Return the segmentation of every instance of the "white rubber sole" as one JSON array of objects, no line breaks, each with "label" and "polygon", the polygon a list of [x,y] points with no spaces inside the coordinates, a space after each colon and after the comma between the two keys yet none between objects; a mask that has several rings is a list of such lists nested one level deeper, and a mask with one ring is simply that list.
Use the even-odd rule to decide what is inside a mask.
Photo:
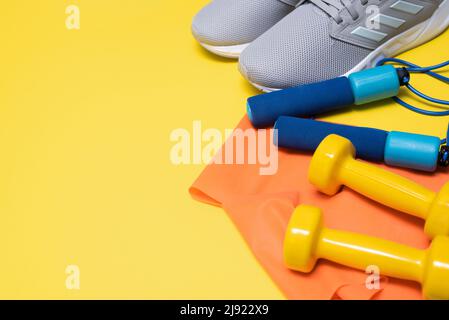
[{"label": "white rubber sole", "polygon": [[273,88],[260,85],[256,83],[249,81],[251,85],[252,85],[257,89],[263,92],[268,93],[270,92],[282,90],[282,89],[277,88]]},{"label": "white rubber sole", "polygon": [[200,42],[200,45],[210,52],[217,55],[222,57],[234,59],[238,59],[240,55],[243,51],[249,44],[249,43],[237,45],[229,46],[214,46],[203,43]]},{"label": "white rubber sole", "polygon": [[[449,0],[445,0],[434,13],[431,18],[392,38],[374,50],[358,64],[345,74],[343,76],[347,76],[352,73],[368,68],[372,67],[380,60],[387,57],[393,57],[427,42],[433,39],[449,27]],[[280,90],[279,88],[271,88],[250,81],[251,84],[258,89],[264,92],[270,92]]]}]

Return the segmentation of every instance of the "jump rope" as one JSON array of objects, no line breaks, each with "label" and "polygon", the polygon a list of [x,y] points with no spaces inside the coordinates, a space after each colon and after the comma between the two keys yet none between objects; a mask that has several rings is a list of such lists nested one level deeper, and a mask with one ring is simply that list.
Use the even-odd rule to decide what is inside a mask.
[{"label": "jump rope", "polygon": [[304,151],[314,151],[326,136],[333,133],[341,135],[351,140],[356,148],[357,156],[363,159],[375,161],[382,161],[389,165],[403,167],[425,171],[435,171],[438,166],[445,167],[449,166],[449,148],[447,144],[449,133],[449,127],[445,138],[394,131],[390,132],[377,129],[336,124],[310,119],[317,115],[355,105],[359,105],[391,98],[400,105],[414,112],[429,116],[449,116],[449,110],[439,111],[425,110],[412,105],[398,97],[400,87],[404,87],[418,97],[439,107],[449,106],[449,101],[428,96],[410,84],[411,75],[417,73],[426,74],[438,80],[449,84],[449,77],[434,72],[449,65],[449,60],[433,66],[422,67],[404,60],[395,58],[385,58],[377,62],[374,68],[353,73],[349,75],[333,79],[250,97],[247,102],[247,113],[250,120],[256,128],[272,126],[276,129],[278,146]]},{"label": "jump rope", "polygon": [[[403,65],[404,74],[401,80],[403,85],[419,98],[426,100],[437,105],[449,106],[449,101],[433,98],[421,92],[410,84],[410,73],[424,73],[438,80],[449,84],[449,78],[432,71],[443,68],[449,65],[449,60],[433,66],[426,67],[422,67],[401,59],[393,58],[384,58],[377,63],[376,67],[382,66],[386,63],[391,62],[397,64]],[[410,110],[424,115],[433,116],[445,116],[449,115],[449,110],[445,111],[432,111],[418,108],[411,105],[398,97],[394,96],[393,100],[402,106]]]}]

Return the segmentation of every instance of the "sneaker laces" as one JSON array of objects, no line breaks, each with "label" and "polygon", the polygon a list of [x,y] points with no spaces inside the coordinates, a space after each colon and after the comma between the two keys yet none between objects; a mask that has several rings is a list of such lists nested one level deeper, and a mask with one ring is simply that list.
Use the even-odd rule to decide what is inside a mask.
[{"label": "sneaker laces", "polygon": [[[339,24],[344,21],[340,14],[343,9],[346,9],[353,19],[354,20],[358,19],[360,15],[355,5],[354,4],[356,0],[308,0],[310,1],[330,16]],[[366,5],[368,2],[368,0],[358,0],[363,4],[361,5]]]}]

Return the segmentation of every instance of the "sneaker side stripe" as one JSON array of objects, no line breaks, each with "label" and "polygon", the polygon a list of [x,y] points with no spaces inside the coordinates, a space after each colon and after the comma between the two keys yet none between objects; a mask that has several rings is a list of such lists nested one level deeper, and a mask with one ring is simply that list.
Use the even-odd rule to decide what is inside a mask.
[{"label": "sneaker side stripe", "polygon": [[373,41],[379,42],[384,39],[387,35],[386,33],[381,32],[373,30],[363,27],[359,27],[354,30],[350,33]]},{"label": "sneaker side stripe", "polygon": [[401,0],[399,0],[389,7],[391,8],[400,11],[410,14],[414,14],[415,15],[421,11],[424,7],[416,4]]},{"label": "sneaker side stripe", "polygon": [[380,23],[380,24],[388,26],[394,28],[398,28],[406,22],[405,20],[382,14],[379,14],[372,18],[372,21]]}]

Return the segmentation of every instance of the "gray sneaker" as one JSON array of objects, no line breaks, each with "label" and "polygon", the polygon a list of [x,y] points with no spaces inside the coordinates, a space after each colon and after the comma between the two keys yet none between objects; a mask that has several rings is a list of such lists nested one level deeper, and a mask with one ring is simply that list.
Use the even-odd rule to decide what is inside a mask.
[{"label": "gray sneaker", "polygon": [[242,74],[256,87],[267,92],[275,90],[329,79],[371,67],[381,58],[394,56],[430,40],[446,29],[449,24],[449,0],[310,0],[292,12],[246,48],[240,57],[239,68]]},{"label": "gray sneaker", "polygon": [[194,36],[201,45],[208,50],[218,55],[231,58],[237,58],[243,50],[253,41],[292,11],[301,0],[214,0],[203,8],[195,17],[192,24],[192,32]]}]

